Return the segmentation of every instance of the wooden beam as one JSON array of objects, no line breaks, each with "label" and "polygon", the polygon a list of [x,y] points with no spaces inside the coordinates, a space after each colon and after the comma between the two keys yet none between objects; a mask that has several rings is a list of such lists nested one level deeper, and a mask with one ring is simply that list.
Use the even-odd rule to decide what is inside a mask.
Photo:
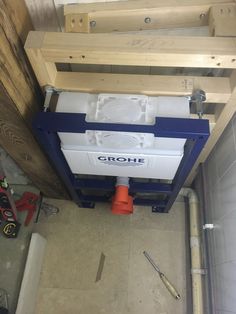
[{"label": "wooden beam", "polygon": [[18,20],[16,21],[10,7],[8,7],[8,2],[0,0],[0,62],[1,66],[0,85],[0,144],[17,163],[33,182],[45,195],[53,197],[64,198],[68,197],[66,190],[45,156],[42,152],[31,131],[32,120],[35,114],[42,109],[42,96],[37,82],[30,67],[22,45],[27,27],[31,27],[31,23],[27,21],[28,13],[23,0],[18,1],[18,9],[23,11],[18,13]]},{"label": "wooden beam", "polygon": [[67,32],[87,32],[96,33],[103,32],[143,30],[154,29],[180,27],[186,27],[203,26],[208,24],[208,17],[210,6],[221,3],[231,3],[234,1],[226,0],[183,0],[179,3],[174,0],[148,0],[138,0],[136,1],[125,1],[100,3],[78,4],[70,4],[64,6],[65,24],[65,28]]},{"label": "wooden beam", "polygon": [[197,171],[199,164],[205,162],[211,151],[217,142],[227,125],[233,116],[236,110],[236,70],[234,70],[230,78],[230,81],[232,93],[230,98],[226,105],[224,107],[219,117],[216,122],[216,124],[204,148],[194,166],[189,176],[186,181],[186,185],[191,185],[191,184],[197,173]]},{"label": "wooden beam", "polygon": [[[93,64],[129,65],[138,66],[192,67],[213,68],[236,68],[236,38],[196,37],[148,36],[135,34],[91,34],[44,32],[30,32],[26,40],[25,48],[37,76],[39,76],[39,72],[37,62],[41,60],[32,60],[31,53],[36,54],[39,50],[45,63],[70,63]],[[37,37],[41,39],[37,43],[36,39]]]},{"label": "wooden beam", "polygon": [[68,72],[58,72],[56,78],[54,86],[59,89],[74,91],[93,93],[116,93],[143,94],[153,96],[160,95],[165,96],[176,96],[191,95],[194,89],[203,89],[206,94],[206,103],[226,103],[229,99],[231,95],[231,90],[229,78],[213,77],[174,76],[148,75],[120,74],[102,73],[90,73]]},{"label": "wooden beam", "polygon": [[213,6],[210,10],[209,19],[209,28],[211,36],[221,37],[225,37],[236,36],[236,4],[220,4],[222,5],[217,5]]},{"label": "wooden beam", "polygon": [[43,45],[45,34],[44,32],[30,32],[31,36],[30,35],[32,48],[30,49],[26,49],[27,55],[30,61],[36,75],[39,83],[40,83],[40,86],[50,85],[54,85],[57,72],[56,66],[55,63],[51,62],[47,62],[43,56],[41,48]]}]

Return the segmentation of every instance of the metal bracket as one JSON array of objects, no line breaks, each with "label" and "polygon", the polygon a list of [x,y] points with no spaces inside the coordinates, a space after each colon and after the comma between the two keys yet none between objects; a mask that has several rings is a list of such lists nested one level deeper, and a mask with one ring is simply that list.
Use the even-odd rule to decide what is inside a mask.
[{"label": "metal bracket", "polygon": [[207,275],[207,269],[193,269],[192,267],[191,271],[191,275],[192,274]]},{"label": "metal bracket", "polygon": [[58,94],[63,91],[59,89],[56,89],[55,87],[48,85],[47,84],[44,88],[45,92],[44,109],[45,112],[47,112],[50,106],[50,104],[51,98],[54,93]]},{"label": "metal bracket", "polygon": [[198,115],[200,119],[203,117],[203,103],[206,99],[206,95],[205,91],[198,89],[194,91],[191,98],[191,103],[195,103],[196,105],[196,110]]},{"label": "metal bracket", "polygon": [[155,213],[163,213],[163,207],[156,206],[152,206],[152,212]]},{"label": "metal bracket", "polygon": [[208,223],[203,225],[203,230],[207,230],[205,229],[211,230],[215,228],[214,224]]},{"label": "metal bracket", "polygon": [[90,208],[91,209],[95,208],[95,203],[91,202],[84,202],[86,201],[80,203],[82,204],[79,204],[79,207],[84,208]]}]

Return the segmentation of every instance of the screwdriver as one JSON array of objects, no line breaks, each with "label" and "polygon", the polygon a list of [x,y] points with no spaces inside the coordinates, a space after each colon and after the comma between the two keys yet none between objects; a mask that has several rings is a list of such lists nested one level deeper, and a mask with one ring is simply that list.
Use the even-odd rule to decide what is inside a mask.
[{"label": "screwdriver", "polygon": [[145,251],[143,253],[144,255],[151,264],[153,267],[158,273],[162,281],[166,287],[167,289],[173,297],[177,300],[181,299],[179,294],[172,284],[169,281],[165,275],[161,272],[159,268],[152,259],[149,254]]}]

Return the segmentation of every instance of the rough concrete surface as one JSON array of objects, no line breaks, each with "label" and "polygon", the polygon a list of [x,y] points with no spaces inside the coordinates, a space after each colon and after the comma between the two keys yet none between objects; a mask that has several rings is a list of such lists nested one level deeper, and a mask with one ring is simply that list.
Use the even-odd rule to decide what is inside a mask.
[{"label": "rough concrete surface", "polygon": [[[48,202],[61,208],[59,214],[47,218],[41,215],[40,223],[36,224],[34,230],[47,238],[48,242],[43,264],[35,314],[62,314],[66,313],[81,314],[98,314],[102,313],[109,314],[182,314],[187,313],[186,306],[186,251],[185,228],[185,214],[184,203],[176,202],[169,214],[153,214],[149,207],[136,207],[133,216],[115,216],[111,214],[108,205],[97,205],[95,209],[78,208],[74,203],[68,201],[50,200]],[[177,301],[171,296],[152,267],[145,258],[143,254],[144,249],[149,253],[161,269],[178,290],[181,296],[181,300]],[[95,282],[102,251],[105,256],[104,266],[100,281]]]}]

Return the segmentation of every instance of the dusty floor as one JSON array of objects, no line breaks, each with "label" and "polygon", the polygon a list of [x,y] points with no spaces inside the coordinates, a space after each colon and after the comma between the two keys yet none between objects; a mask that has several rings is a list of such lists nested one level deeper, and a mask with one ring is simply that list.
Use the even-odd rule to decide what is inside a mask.
[{"label": "dusty floor", "polygon": [[[98,314],[102,313],[109,314],[144,314],[186,314],[186,298],[185,217],[184,203],[177,201],[170,214],[152,214],[150,208],[137,207],[133,216],[113,216],[106,205],[100,205],[93,209],[83,209],[68,201],[53,201],[60,209],[60,213],[47,219],[41,217],[41,223],[35,225],[35,230],[47,238],[48,242],[42,270],[36,310],[36,314]],[[147,251],[157,262],[161,269],[175,285],[182,297],[180,301],[176,301],[168,292],[151,266],[142,254],[143,250]],[[95,282],[98,269],[101,252],[105,254],[105,261],[101,281]]]},{"label": "dusty floor", "polygon": [[[17,237],[13,239],[5,238],[1,232],[0,235],[0,289],[4,289],[7,293],[8,299],[8,305],[10,314],[14,314],[16,307],[24,269],[29,247],[33,225],[33,222],[27,227],[24,226],[24,221],[26,216],[26,212],[18,213],[18,221],[22,224]],[[26,185],[10,185],[17,194],[16,199],[20,198],[25,190],[38,194],[39,192],[37,189],[29,185],[25,186]]]},{"label": "dusty floor", "polygon": [[18,296],[19,292],[24,269],[28,251],[31,235],[31,228],[26,228],[22,227],[17,238],[15,239],[9,239],[0,234],[0,288],[5,290],[7,294],[8,298],[8,307],[11,314],[15,313],[15,309],[17,304]]}]

